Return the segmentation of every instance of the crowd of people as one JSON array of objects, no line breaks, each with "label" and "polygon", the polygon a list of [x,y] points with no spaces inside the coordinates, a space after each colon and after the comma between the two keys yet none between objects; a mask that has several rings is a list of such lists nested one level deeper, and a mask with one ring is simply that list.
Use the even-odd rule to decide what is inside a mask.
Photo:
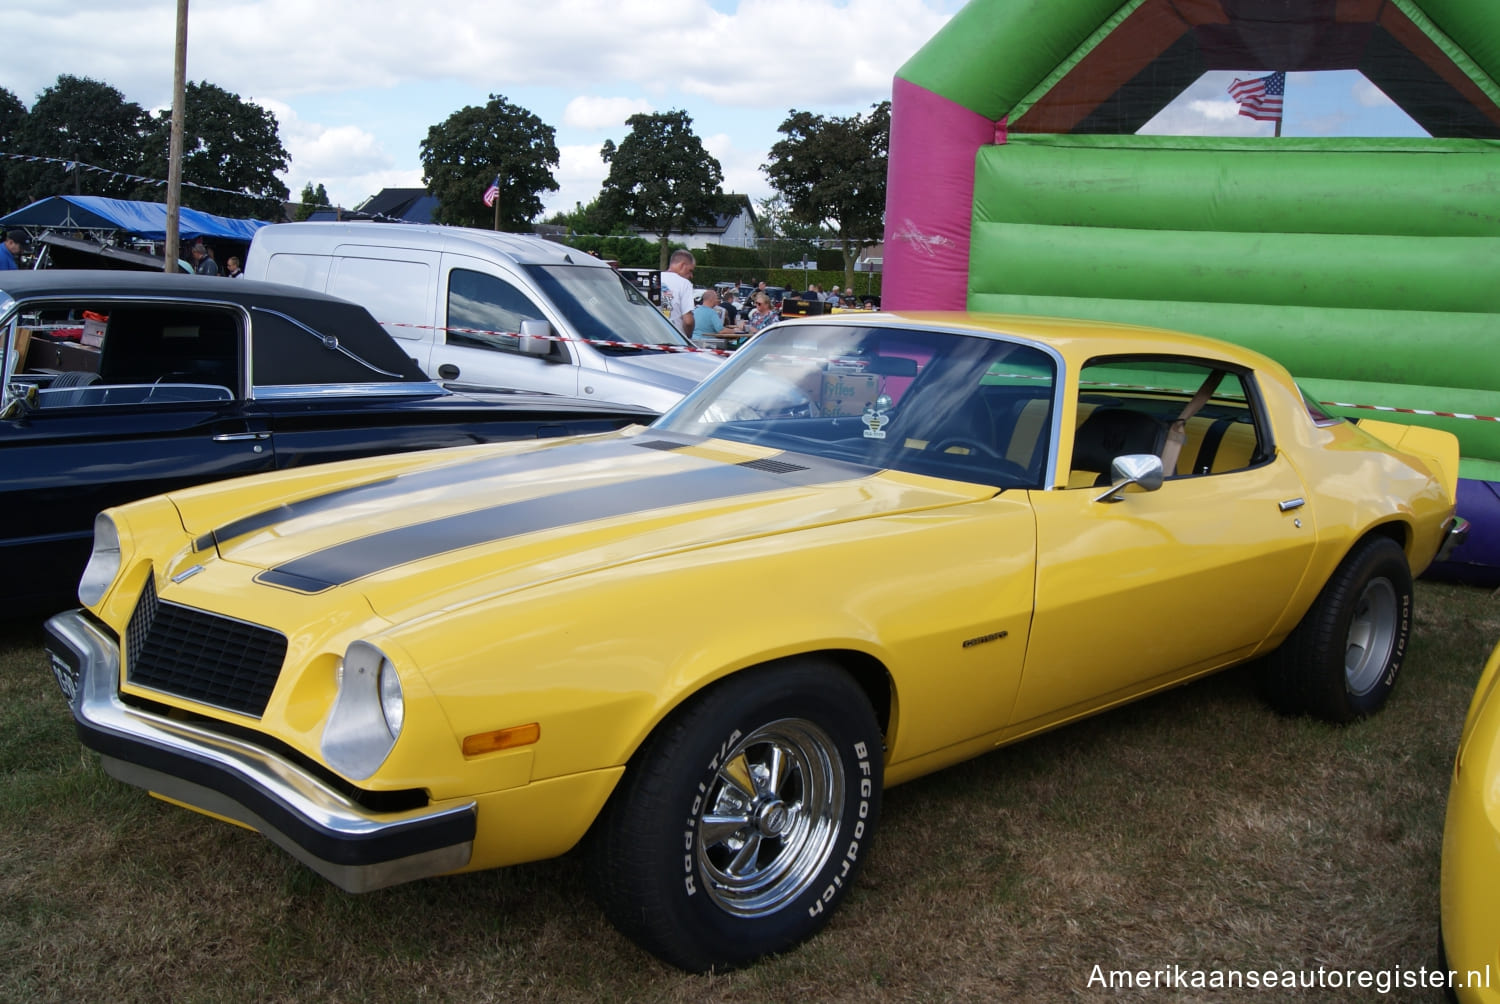
[{"label": "crowd of people", "polygon": [[861,299],[851,289],[844,291],[836,284],[826,292],[815,282],[804,291],[774,290],[781,298],[773,299],[773,290],[763,280],[747,295],[741,295],[748,287],[747,283],[721,284],[719,288],[696,291],[692,282],[697,260],[690,251],[679,249],[671,254],[667,270],[660,274],[661,309],[673,326],[688,339],[717,338],[734,345],[782,318],[782,306],[786,300],[815,301],[821,303],[820,312],[836,307],[870,309],[877,305],[872,298]]}]

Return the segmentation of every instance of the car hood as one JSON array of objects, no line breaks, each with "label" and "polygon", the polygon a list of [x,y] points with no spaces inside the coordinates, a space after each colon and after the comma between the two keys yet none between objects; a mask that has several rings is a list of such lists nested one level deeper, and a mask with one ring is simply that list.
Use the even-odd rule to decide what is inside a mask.
[{"label": "car hood", "polygon": [[684,395],[721,365],[722,357],[708,352],[668,352],[630,355],[604,355],[604,364],[607,371],[618,376],[658,386]]},{"label": "car hood", "polygon": [[377,613],[393,621],[595,571],[751,538],[773,536],[859,519],[952,506],[993,496],[995,489],[904,475],[718,441],[698,441],[648,431],[521,448],[486,446],[430,453],[426,462],[359,482],[342,481],[334,489],[224,520],[225,508],[192,495],[175,500],[186,528],[227,562],[253,568],[253,580],[263,587],[310,597],[348,590],[363,594]]}]

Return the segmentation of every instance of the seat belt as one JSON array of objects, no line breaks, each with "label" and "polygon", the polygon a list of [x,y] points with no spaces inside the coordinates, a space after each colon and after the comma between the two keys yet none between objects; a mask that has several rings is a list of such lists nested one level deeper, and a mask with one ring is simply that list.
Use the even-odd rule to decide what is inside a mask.
[{"label": "seat belt", "polygon": [[1177,462],[1186,440],[1185,424],[1204,407],[1226,374],[1226,370],[1216,369],[1211,372],[1177,418],[1170,423],[1161,457],[1164,477],[1175,477]]}]

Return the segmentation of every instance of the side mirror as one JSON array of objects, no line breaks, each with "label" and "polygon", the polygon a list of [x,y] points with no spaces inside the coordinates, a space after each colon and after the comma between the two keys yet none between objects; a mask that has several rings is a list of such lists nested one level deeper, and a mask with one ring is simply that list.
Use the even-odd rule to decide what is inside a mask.
[{"label": "side mirror", "polygon": [[0,411],[0,420],[10,420],[37,410],[39,399],[39,390],[37,385],[18,383],[12,385],[9,389],[10,393],[4,407]]},{"label": "side mirror", "polygon": [[1122,501],[1125,489],[1133,485],[1146,492],[1157,491],[1164,481],[1164,470],[1161,457],[1153,454],[1129,454],[1114,458],[1111,467],[1112,486],[1094,501],[1112,503]]},{"label": "side mirror", "polygon": [[543,319],[526,319],[521,322],[521,329],[518,341],[518,349],[523,355],[546,356],[552,353],[553,349],[552,331],[549,322]]}]

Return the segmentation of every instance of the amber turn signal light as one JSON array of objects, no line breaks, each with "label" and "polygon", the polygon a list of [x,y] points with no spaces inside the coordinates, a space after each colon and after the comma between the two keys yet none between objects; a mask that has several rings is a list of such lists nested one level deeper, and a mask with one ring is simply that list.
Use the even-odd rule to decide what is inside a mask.
[{"label": "amber turn signal light", "polygon": [[499,730],[471,735],[463,739],[462,752],[467,757],[534,744],[540,739],[540,726],[538,722]]}]

